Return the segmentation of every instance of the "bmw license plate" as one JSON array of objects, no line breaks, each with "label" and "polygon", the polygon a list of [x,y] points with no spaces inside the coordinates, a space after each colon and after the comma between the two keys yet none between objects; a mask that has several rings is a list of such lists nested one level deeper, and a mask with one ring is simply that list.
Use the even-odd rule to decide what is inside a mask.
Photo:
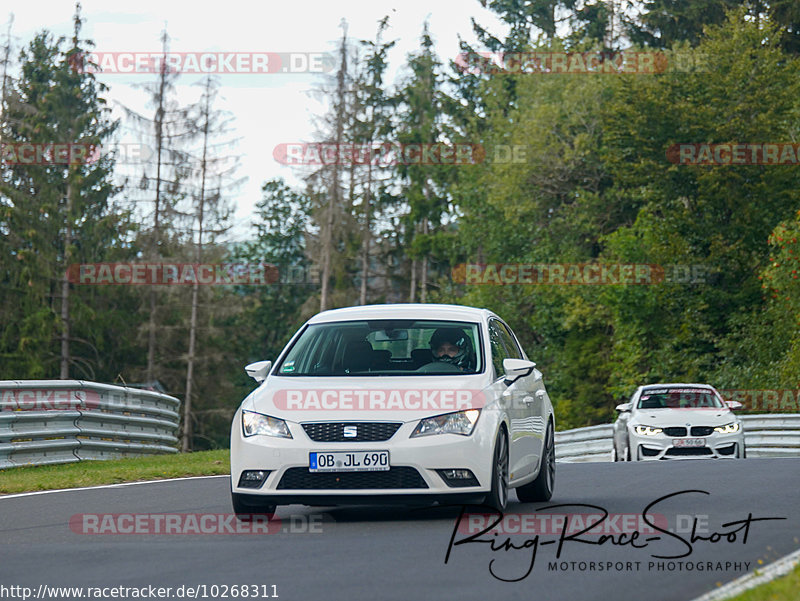
[{"label": "bmw license plate", "polygon": [[702,447],[706,446],[706,442],[705,438],[684,438],[680,439],[673,439],[673,447]]},{"label": "bmw license plate", "polygon": [[388,451],[359,451],[355,452],[310,452],[309,457],[309,472],[339,472],[362,471],[386,471],[390,469]]}]

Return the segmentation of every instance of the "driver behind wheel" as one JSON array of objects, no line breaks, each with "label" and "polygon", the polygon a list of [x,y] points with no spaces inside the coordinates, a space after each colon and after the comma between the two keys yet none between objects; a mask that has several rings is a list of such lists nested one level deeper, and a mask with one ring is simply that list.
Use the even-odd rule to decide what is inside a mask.
[{"label": "driver behind wheel", "polygon": [[448,363],[453,365],[464,371],[473,371],[475,368],[475,356],[472,349],[472,344],[470,338],[459,328],[438,328],[433,334],[430,340],[430,347],[435,361]]}]

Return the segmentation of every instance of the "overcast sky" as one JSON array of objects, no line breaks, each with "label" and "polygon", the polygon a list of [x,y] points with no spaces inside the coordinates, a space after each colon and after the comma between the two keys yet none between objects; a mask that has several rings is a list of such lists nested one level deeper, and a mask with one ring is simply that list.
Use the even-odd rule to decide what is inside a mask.
[{"label": "overcast sky", "polygon": [[[353,39],[374,39],[378,21],[388,14],[391,25],[383,40],[398,40],[390,56],[389,81],[401,76],[406,54],[417,49],[423,23],[427,18],[440,60],[446,63],[458,53],[458,35],[474,42],[470,20],[471,16],[495,33],[505,30],[492,13],[482,8],[477,0],[406,0],[402,2],[350,0],[291,2],[255,2],[231,1],[204,4],[193,1],[138,0],[134,2],[110,2],[106,0],[82,0],[83,36],[94,40],[96,52],[159,52],[160,34],[165,25],[171,38],[171,52],[180,53],[222,52],[229,53],[333,53],[340,34],[342,17],[348,21],[348,35]],[[220,108],[233,112],[242,160],[240,175],[249,178],[233,199],[236,209],[234,239],[244,239],[253,207],[260,197],[260,187],[265,180],[282,175],[288,182],[297,182],[297,172],[274,161],[271,151],[277,144],[311,140],[315,129],[313,117],[323,112],[323,106],[309,93],[322,78],[318,74],[220,74]],[[57,35],[70,35],[75,4],[62,0],[38,0],[14,5],[12,37],[17,46],[26,45],[37,31],[45,28]],[[107,95],[119,117],[123,114],[117,103],[145,112],[143,92],[132,85],[154,79],[152,74],[104,74],[97,76],[111,88]],[[179,99],[188,100],[197,97],[202,74],[182,75],[178,82]],[[7,24],[10,13],[0,17]]]}]

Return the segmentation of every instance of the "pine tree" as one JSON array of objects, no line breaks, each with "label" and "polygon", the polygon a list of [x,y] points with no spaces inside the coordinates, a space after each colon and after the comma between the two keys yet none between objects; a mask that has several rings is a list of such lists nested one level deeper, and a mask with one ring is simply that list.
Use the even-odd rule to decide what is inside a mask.
[{"label": "pine tree", "polygon": [[[76,68],[91,43],[80,38],[82,19],[77,4],[71,46],[63,51],[64,39],[53,40],[47,32],[39,33],[22,54],[22,72],[18,81],[9,84],[8,101],[3,117],[3,139],[10,144],[30,143],[42,148],[54,148],[57,144],[70,145],[76,154],[68,158],[51,153],[42,165],[20,161],[10,167],[0,190],[9,200],[8,241],[18,262],[11,285],[16,286],[21,314],[12,334],[3,337],[7,343],[16,338],[16,359],[28,367],[22,372],[40,376],[50,372],[52,361],[57,358],[60,378],[67,378],[77,369],[83,377],[92,377],[97,360],[97,347],[91,340],[99,335],[87,327],[95,315],[86,300],[92,293],[75,290],[67,275],[70,264],[100,260],[125,231],[124,216],[114,212],[109,203],[116,190],[112,183],[113,157],[95,153],[113,133],[118,125],[109,118],[110,111],[101,95],[107,89],[87,70]],[[51,343],[58,340],[58,351]]]},{"label": "pine tree", "polygon": [[[457,167],[440,165],[428,165],[404,160],[399,162],[397,173],[402,182],[402,195],[408,203],[408,212],[406,219],[407,252],[411,259],[409,302],[427,302],[430,258],[433,252],[432,241],[435,233],[448,209],[449,201],[447,189]],[[410,55],[407,63],[412,73],[397,94],[400,103],[398,133],[397,137],[401,149],[417,144],[422,148],[450,142],[445,134],[444,115],[444,96],[441,90],[440,64],[433,50],[433,42],[426,23],[423,29],[419,52]]]},{"label": "pine tree", "polygon": [[385,189],[384,181],[390,176],[380,164],[378,156],[373,156],[372,148],[381,148],[380,141],[387,140],[392,130],[391,108],[392,102],[384,87],[384,78],[387,65],[387,54],[396,42],[382,42],[382,36],[388,27],[388,17],[384,17],[379,23],[378,30],[374,41],[361,40],[361,45],[366,48],[367,54],[359,64],[361,67],[355,79],[354,93],[357,110],[351,130],[353,143],[358,147],[370,148],[367,164],[360,167],[361,176],[362,238],[360,256],[360,283],[359,304],[367,305],[370,276],[371,248],[374,235],[373,231],[374,223],[380,219],[381,189]]},{"label": "pine tree", "polygon": [[[204,79],[202,96],[197,106],[198,115],[193,116],[201,142],[200,156],[195,158],[196,165],[193,179],[197,181],[193,194],[196,231],[192,231],[191,238],[194,249],[193,261],[198,264],[204,263],[206,246],[213,245],[218,237],[228,229],[226,224],[231,211],[224,199],[224,194],[239,184],[234,175],[239,158],[223,153],[232,141],[219,139],[230,133],[230,116],[213,108],[218,92],[218,82],[209,76]],[[183,409],[182,451],[186,452],[192,450],[194,416],[193,412],[194,370],[198,357],[198,338],[201,327],[199,321],[200,299],[200,284],[197,277],[192,286],[185,391]]]},{"label": "pine tree", "polygon": [[[194,107],[182,106],[174,99],[176,81],[181,74],[168,67],[169,37],[165,29],[161,34],[162,51],[157,80],[142,86],[149,95],[149,105],[154,110],[153,117],[148,117],[128,108],[126,112],[129,119],[146,142],[146,146],[153,149],[153,158],[145,166],[136,186],[143,202],[152,203],[153,210],[147,217],[149,224],[140,239],[146,260],[156,262],[167,257],[174,251],[173,247],[186,223],[188,212],[179,210],[179,204],[188,197],[187,187],[192,168],[188,153],[190,146],[198,133],[191,117]],[[148,318],[146,327],[147,355],[145,378],[147,382],[154,382],[162,368],[157,362],[159,319],[158,304],[159,291],[151,285],[148,291]],[[135,196],[135,188],[128,183],[127,190]]]}]

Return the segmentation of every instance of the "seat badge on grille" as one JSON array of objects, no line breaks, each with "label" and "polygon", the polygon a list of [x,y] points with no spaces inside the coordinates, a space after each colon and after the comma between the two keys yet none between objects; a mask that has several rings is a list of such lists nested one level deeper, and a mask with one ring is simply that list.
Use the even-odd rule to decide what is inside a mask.
[{"label": "seat badge on grille", "polygon": [[353,425],[345,425],[343,428],[343,437],[348,438],[356,438],[358,435],[357,426]]}]

